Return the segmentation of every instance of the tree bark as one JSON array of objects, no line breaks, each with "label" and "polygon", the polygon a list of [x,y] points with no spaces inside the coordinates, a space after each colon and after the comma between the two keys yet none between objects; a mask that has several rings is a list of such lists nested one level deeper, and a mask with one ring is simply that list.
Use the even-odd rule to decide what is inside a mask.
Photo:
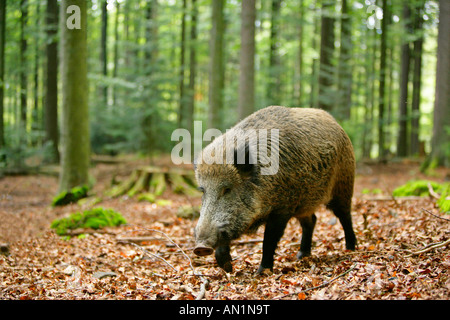
[{"label": "tree bark", "polygon": [[240,68],[239,98],[238,107],[238,116],[240,120],[251,114],[254,110],[254,67],[255,45],[255,21],[256,15],[255,0],[242,1],[241,36]]},{"label": "tree bark", "polygon": [[23,130],[23,134],[25,134],[27,127],[27,78],[26,57],[26,53],[28,44],[26,38],[25,33],[25,29],[27,24],[28,18],[28,0],[21,0],[20,5],[21,10],[20,27],[20,116],[21,130]]},{"label": "tree bark", "polygon": [[[408,153],[408,87],[410,68],[410,43],[406,41],[402,44],[401,51],[401,68],[400,83],[399,118],[399,130],[397,146],[397,155],[400,157],[406,157]],[[403,5],[403,18],[406,24],[405,27],[408,33],[410,28],[410,23],[409,21],[411,13],[409,5],[409,1],[405,1]]]},{"label": "tree bark", "polygon": [[58,4],[57,0],[47,0],[46,19],[47,36],[46,53],[47,66],[46,71],[45,101],[44,112],[45,141],[51,142],[52,146],[52,153],[50,161],[59,162],[60,159],[58,146],[59,142],[58,121],[58,45],[56,35],[57,37],[58,23]]},{"label": "tree bark", "polygon": [[388,9],[387,0],[383,0],[382,3],[383,15],[383,19],[381,22],[381,36],[380,59],[380,73],[379,94],[378,135],[378,157],[380,160],[384,160],[387,154],[387,149],[385,143],[385,126],[387,122],[385,115],[385,103],[386,99],[385,95],[386,83],[386,74],[387,68],[386,64],[387,44],[387,37],[389,17]]},{"label": "tree bark", "polygon": [[183,0],[182,12],[181,29],[180,57],[180,63],[179,86],[179,101],[178,124],[178,128],[185,128],[186,120],[186,114],[187,112],[186,107],[185,84],[185,72],[186,66],[185,62],[186,40],[186,18],[187,4],[187,0]]},{"label": "tree bark", "polygon": [[280,104],[281,98],[281,88],[280,59],[278,50],[280,45],[279,40],[280,9],[282,0],[272,0],[271,22],[270,37],[269,67],[269,78],[268,82],[267,93],[268,105],[276,105]]},{"label": "tree bark", "polygon": [[413,86],[412,99],[411,126],[410,149],[410,155],[419,155],[419,141],[420,119],[421,81],[423,41],[422,27],[423,21],[423,7],[424,3],[420,3],[416,9],[414,15],[414,30],[416,34],[419,33],[418,38],[413,43]]},{"label": "tree bark", "polygon": [[5,146],[4,131],[4,73],[5,51],[5,38],[6,16],[6,1],[0,1],[0,149]]},{"label": "tree bark", "polygon": [[224,23],[224,16],[223,12],[224,6],[224,0],[212,0],[212,25],[210,37],[210,55],[209,78],[209,101],[208,124],[208,128],[216,128],[220,130],[222,126],[221,115],[223,108],[224,69],[223,53]]},{"label": "tree bark", "polygon": [[444,0],[440,0],[439,5],[440,9],[439,14],[438,39],[437,60],[436,83],[436,89],[434,110],[433,123],[432,149],[429,161],[430,165],[443,165],[449,167],[450,165],[449,143],[450,139],[450,107],[450,44],[450,1]]},{"label": "tree bark", "polygon": [[[107,38],[108,22],[107,1],[103,0],[101,4],[101,32],[100,55],[100,62],[102,75],[105,77],[107,76],[107,63],[108,65],[107,56]],[[101,95],[103,100],[102,102],[106,107],[107,101],[107,93],[108,87],[103,83],[100,87]]]},{"label": "tree bark", "polygon": [[186,121],[187,127],[186,125],[187,130],[193,134],[194,111],[195,103],[195,86],[197,70],[196,53],[197,29],[197,17],[198,13],[196,0],[191,1],[192,6],[191,11],[191,25],[190,34],[189,55],[190,62],[189,64],[190,68],[188,90],[187,116]]},{"label": "tree bark", "polygon": [[[87,68],[87,4],[86,0],[63,0],[61,7],[61,54],[62,106],[62,119],[61,134],[62,142],[61,167],[59,185],[60,191],[66,191],[75,186],[84,185],[88,183],[88,173],[90,162],[90,147],[89,124],[88,97]],[[75,5],[80,9],[79,12],[80,29],[69,29],[66,22],[71,14],[66,12],[69,5]]]},{"label": "tree bark", "polygon": [[324,110],[331,112],[333,108],[334,101],[333,86],[333,81],[334,67],[332,63],[332,60],[334,52],[334,42],[335,38],[334,33],[334,19],[331,15],[331,11],[334,9],[335,1],[333,0],[323,0],[322,6],[321,29],[320,56],[319,78],[318,83],[319,87],[318,100],[318,107]]},{"label": "tree bark", "polygon": [[352,46],[351,33],[351,29],[350,10],[346,0],[342,0],[341,17],[340,44],[339,62],[338,71],[338,96],[336,108],[336,114],[339,119],[350,119],[351,104],[352,82],[351,50]]}]

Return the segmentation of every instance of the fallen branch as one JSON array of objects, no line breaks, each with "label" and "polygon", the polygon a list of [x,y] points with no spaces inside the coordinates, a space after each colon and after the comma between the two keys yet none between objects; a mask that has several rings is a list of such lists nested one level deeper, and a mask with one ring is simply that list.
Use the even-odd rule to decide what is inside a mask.
[{"label": "fallen branch", "polygon": [[447,240],[436,244],[429,246],[421,250],[417,251],[405,256],[405,257],[409,257],[423,253],[428,252],[437,248],[446,246],[446,245],[450,244],[450,239]]},{"label": "fallen branch", "polygon": [[[197,297],[196,296],[196,300],[200,300],[204,298],[209,282],[205,275],[199,274],[197,274],[190,258],[177,243],[172,240],[167,234],[159,230],[153,229],[149,229],[144,227],[138,226],[135,227],[140,228],[147,231],[154,232],[161,234],[167,238],[169,242],[170,242],[179,249],[182,254],[186,257],[189,262],[189,265],[193,273],[193,275],[199,277],[202,281],[202,283],[200,287],[200,291]],[[130,244],[134,245],[148,254],[164,261],[165,262],[175,270],[176,270],[171,264],[161,257],[160,257],[149,252],[140,246],[132,242],[127,242]],[[118,239],[118,241],[122,241],[124,240]]]},{"label": "fallen branch", "polygon": [[201,275],[202,281],[202,283],[200,287],[200,291],[195,300],[202,300],[205,296],[207,288],[209,285],[209,280],[206,278],[202,276]]},{"label": "fallen branch", "polygon": [[414,196],[404,196],[400,197],[386,196],[378,196],[374,197],[362,197],[362,200],[369,201],[393,201],[397,202],[398,200],[405,201],[418,201],[422,200],[427,199],[426,197]]},{"label": "fallen branch", "polygon": [[422,208],[422,210],[431,215],[435,217],[446,221],[450,221],[450,219],[443,218],[443,217],[433,214],[433,213],[426,209]]},{"label": "fallen branch", "polygon": [[431,183],[428,183],[427,186],[428,186],[428,190],[431,196],[436,199],[440,199],[440,195],[436,193],[431,185]]},{"label": "fallen branch", "polygon": [[281,299],[289,296],[296,295],[321,288],[322,288],[329,285],[338,279],[344,276],[350,272],[356,267],[356,262],[353,266],[344,272],[335,277],[330,280],[325,282],[320,285],[314,287],[308,288],[304,290],[297,292],[290,293],[279,297],[273,298],[276,299]]}]

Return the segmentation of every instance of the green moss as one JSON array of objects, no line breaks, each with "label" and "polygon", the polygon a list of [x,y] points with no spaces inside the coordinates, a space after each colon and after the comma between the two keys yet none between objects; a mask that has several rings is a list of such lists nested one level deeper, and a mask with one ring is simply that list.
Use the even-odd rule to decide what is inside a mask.
[{"label": "green moss", "polygon": [[127,223],[126,221],[120,213],[113,210],[114,209],[95,208],[94,209],[83,211],[85,212],[77,212],[73,213],[66,218],[58,219],[54,220],[51,224],[51,228],[56,230],[54,231],[59,235],[63,235],[67,234],[68,230],[71,230],[79,228],[88,228],[97,229],[102,228],[108,226],[116,226]]},{"label": "green moss", "polygon": [[441,193],[441,197],[440,198],[437,202],[438,207],[439,207],[441,212],[448,214],[450,214],[450,184],[447,184],[447,188]]},{"label": "green moss", "polygon": [[138,195],[138,201],[146,201],[151,203],[155,203],[156,199],[155,194],[151,193],[142,193]]},{"label": "green moss", "polygon": [[76,202],[81,199],[87,197],[89,189],[89,187],[85,185],[81,186],[75,187],[68,191],[62,192],[56,196],[54,198],[52,202],[52,206],[61,206]]},{"label": "green moss", "polygon": [[436,193],[440,194],[445,191],[449,184],[448,183],[440,184],[433,181],[423,180],[412,180],[401,186],[397,188],[393,191],[393,197],[410,196],[430,196],[429,191],[428,184],[430,184],[433,189]]}]

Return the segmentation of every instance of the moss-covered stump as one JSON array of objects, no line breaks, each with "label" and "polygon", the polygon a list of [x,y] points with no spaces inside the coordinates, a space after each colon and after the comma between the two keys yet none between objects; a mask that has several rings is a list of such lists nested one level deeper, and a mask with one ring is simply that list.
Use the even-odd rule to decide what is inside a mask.
[{"label": "moss-covered stump", "polygon": [[97,229],[105,227],[119,226],[120,225],[128,223],[121,214],[111,209],[97,208],[92,209],[81,212],[76,212],[71,214],[67,217],[59,219],[54,220],[51,224],[51,228],[54,229],[57,234],[62,236],[69,234],[71,230],[82,228],[86,228]]},{"label": "moss-covered stump", "polygon": [[53,206],[61,206],[69,204],[78,202],[79,200],[87,197],[88,195],[89,187],[87,186],[80,186],[70,189],[72,190],[62,192],[53,198],[52,205]]},{"label": "moss-covered stump", "polygon": [[148,197],[150,194],[156,197],[161,196],[166,189],[170,188],[174,193],[181,194],[192,197],[197,197],[202,195],[197,189],[195,182],[194,172],[191,170],[176,168],[145,166],[133,170],[129,177],[105,192],[105,195],[109,197],[118,197],[127,194],[130,198],[143,192]]}]

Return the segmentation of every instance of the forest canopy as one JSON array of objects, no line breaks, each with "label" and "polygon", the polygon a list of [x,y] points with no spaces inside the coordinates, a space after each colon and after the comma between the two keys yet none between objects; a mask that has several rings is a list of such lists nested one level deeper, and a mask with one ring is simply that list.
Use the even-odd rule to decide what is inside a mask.
[{"label": "forest canopy", "polygon": [[[89,141],[90,146],[80,154],[152,154],[171,151],[175,143],[169,139],[176,128],[192,130],[194,121],[204,121],[203,130],[212,127],[224,130],[255,110],[271,105],[322,108],[332,113],[345,129],[352,140],[357,158],[385,160],[408,157],[449,165],[449,70],[448,1],[414,0],[292,0],[250,1],[222,0],[110,0],[76,1],[36,0],[4,1],[0,3],[0,166],[5,170],[62,161],[61,153],[70,139]],[[66,10],[72,5],[80,8],[81,38],[70,44],[69,19],[76,19],[76,12]],[[78,115],[78,124],[87,123],[86,129],[63,132],[70,118]],[[86,75],[77,76],[85,62]],[[72,97],[86,97],[82,102],[74,102]],[[434,162],[426,155],[439,154]],[[74,113],[64,122],[69,110]]]}]

